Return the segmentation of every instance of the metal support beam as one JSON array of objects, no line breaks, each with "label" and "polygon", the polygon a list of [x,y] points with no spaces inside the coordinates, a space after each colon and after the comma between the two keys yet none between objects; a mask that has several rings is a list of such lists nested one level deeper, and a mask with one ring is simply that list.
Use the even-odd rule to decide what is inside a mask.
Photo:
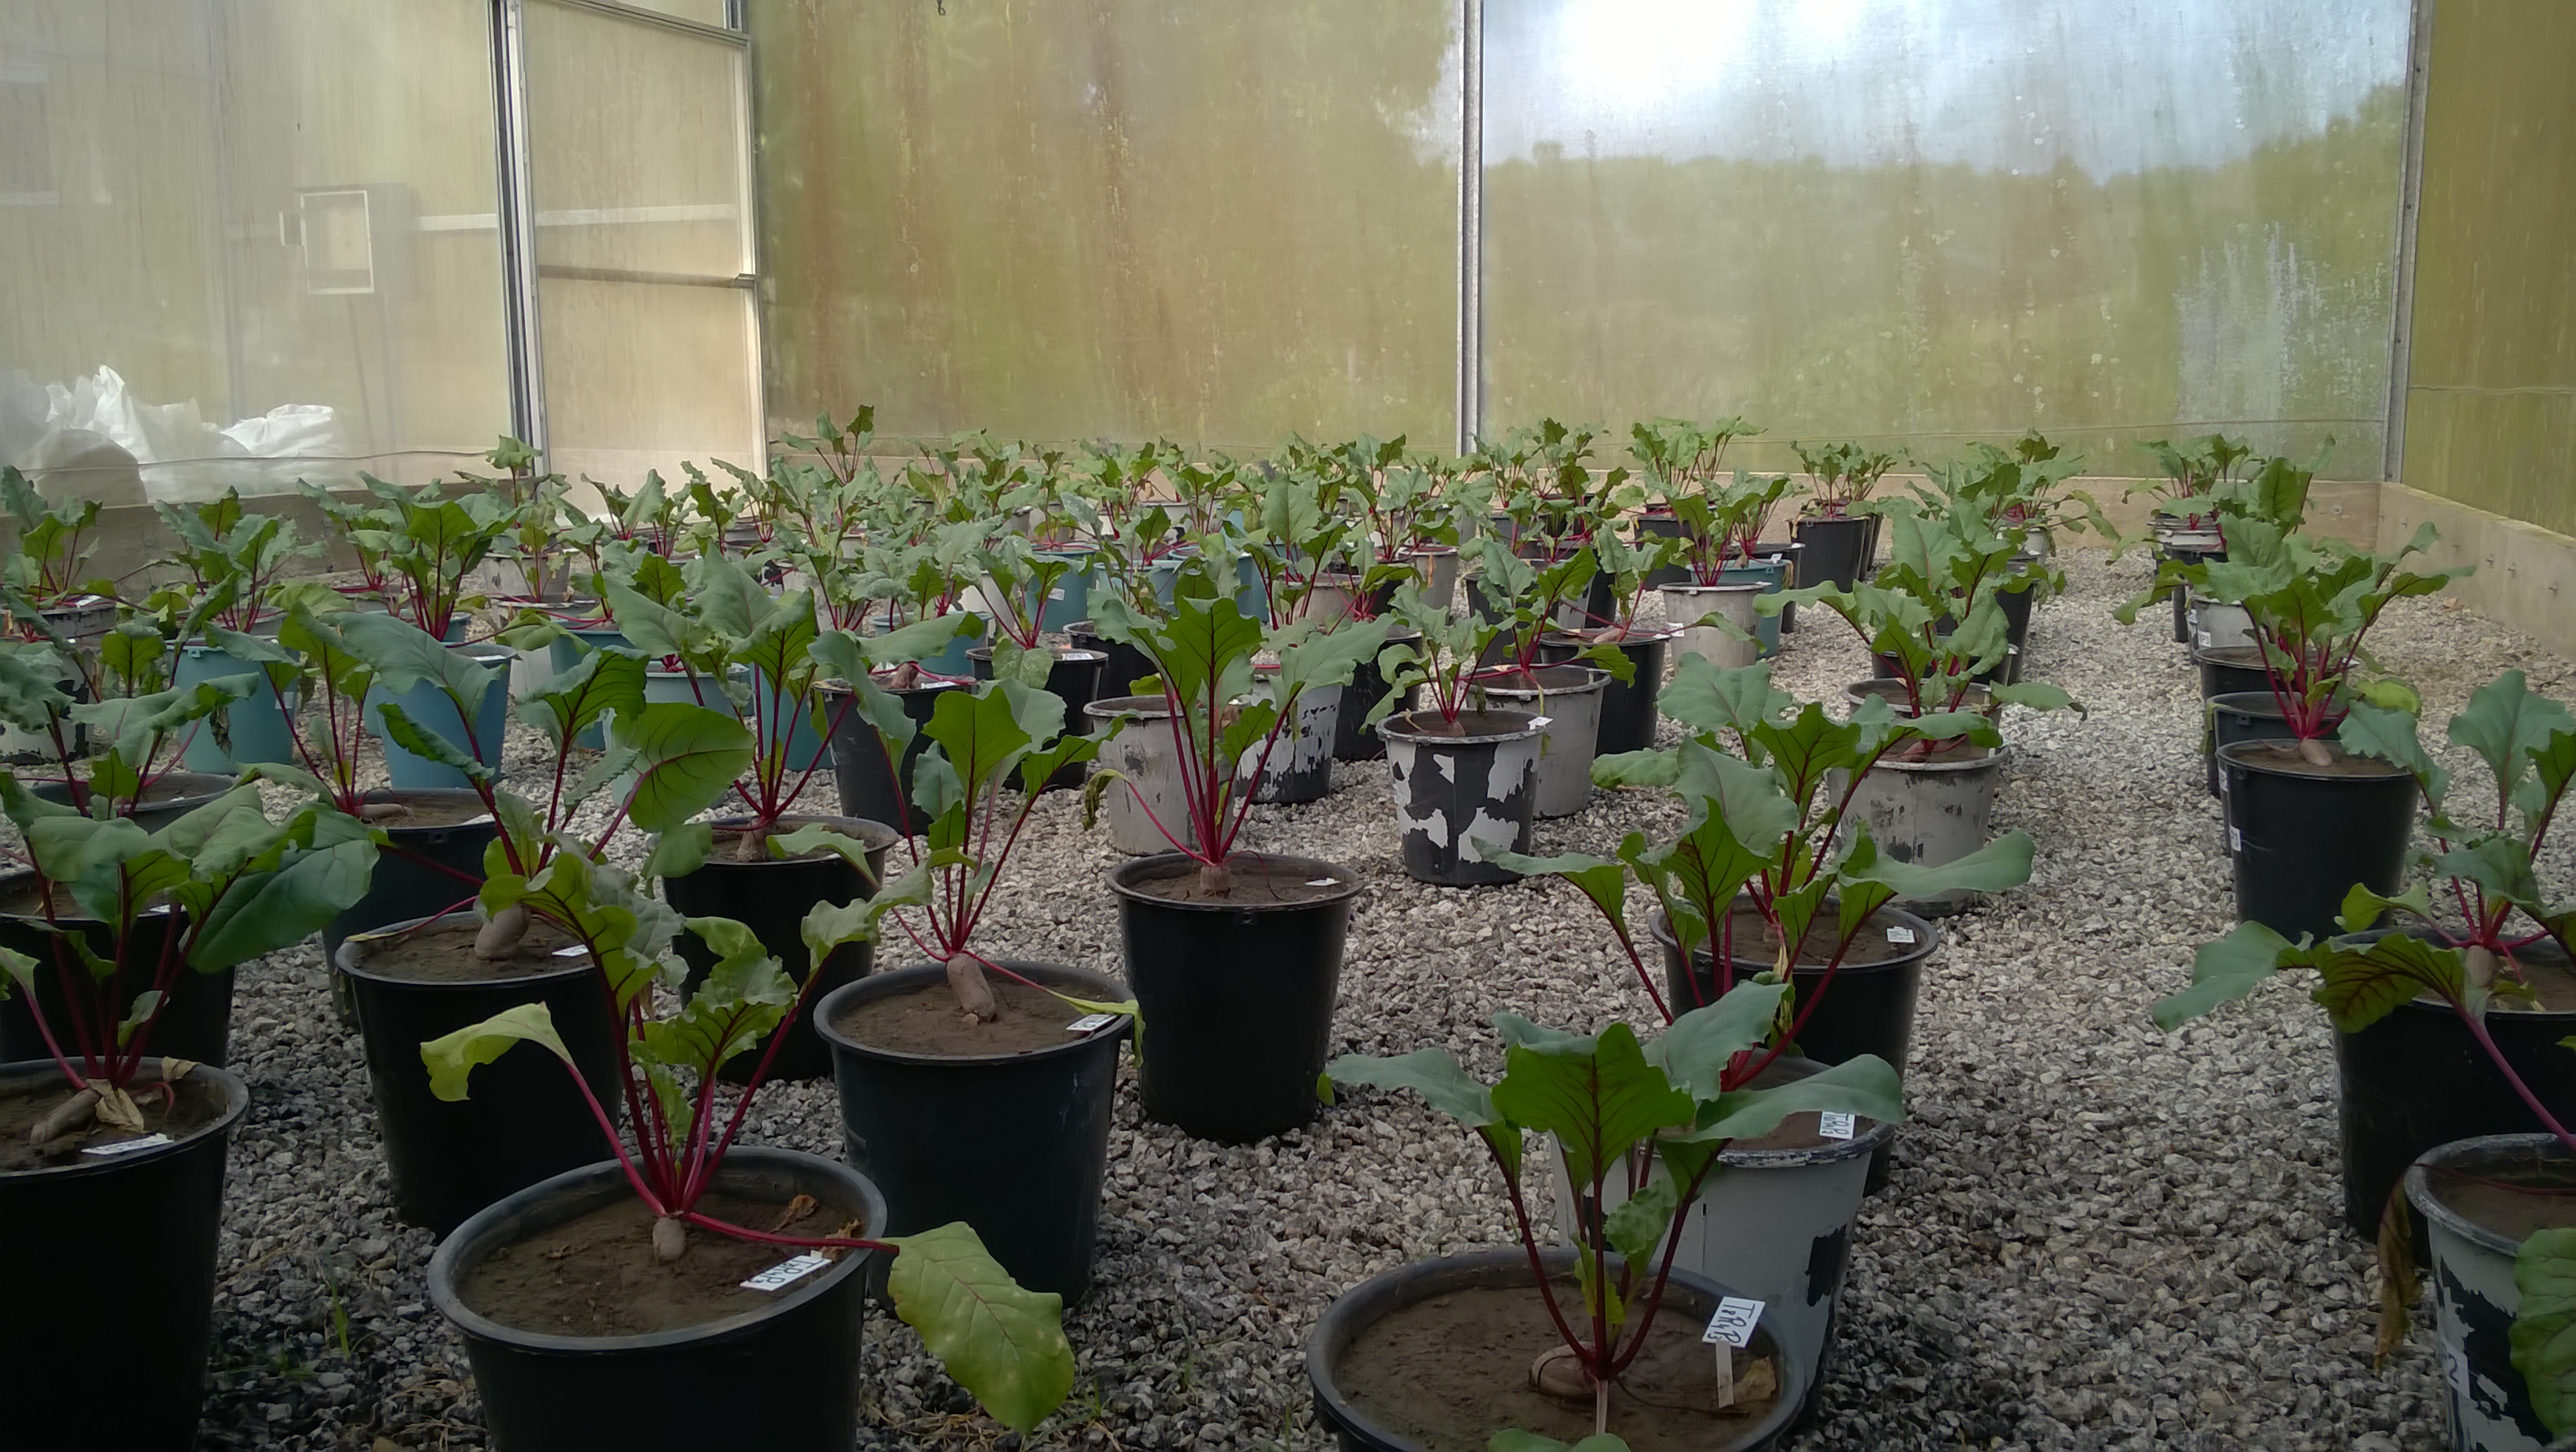
[{"label": "metal support beam", "polygon": [[1458,346],[1456,408],[1458,453],[1472,451],[1483,429],[1483,391],[1481,331],[1482,175],[1483,91],[1482,80],[1483,0],[1461,0],[1462,83],[1459,170]]},{"label": "metal support beam", "polygon": [[542,469],[549,448],[539,305],[536,226],[529,157],[524,0],[491,0],[498,213],[508,381],[513,433],[537,453]]},{"label": "metal support beam", "polygon": [[2414,0],[2407,79],[2408,102],[2401,156],[2401,192],[2395,237],[2393,317],[2384,441],[2383,480],[2402,479],[2411,347],[2412,316],[2430,57],[2436,0]]}]

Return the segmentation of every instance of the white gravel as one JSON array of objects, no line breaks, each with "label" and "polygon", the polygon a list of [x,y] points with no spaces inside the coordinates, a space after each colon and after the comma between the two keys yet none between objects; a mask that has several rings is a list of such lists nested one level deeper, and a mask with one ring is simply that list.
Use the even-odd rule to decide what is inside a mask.
[{"label": "white gravel", "polygon": [[[1894,1183],[1864,1210],[1844,1304],[1840,1365],[1802,1448],[2263,1448],[2382,1452],[2434,1446],[2440,1410],[2427,1330],[2382,1372],[2370,1365],[2376,1283],[2367,1247],[2339,1232],[2331,1051],[2322,1016],[2285,988],[2168,1038],[2148,1023],[2147,1004],[2185,982],[2191,947],[2232,924],[2216,807],[2201,787],[2193,676],[2159,614],[2125,630],[2108,617],[2145,566],[2072,557],[2070,594],[2039,613],[2030,672],[2065,685],[2093,709],[2088,719],[2012,713],[2017,756],[1996,810],[2039,841],[2035,881],[1980,912],[1952,920],[1925,990]],[[1305,1130],[1250,1149],[1206,1146],[1142,1123],[1122,1090],[1094,1293],[1067,1321],[1082,1364],[1075,1396],[1029,1447],[1310,1449],[1321,1446],[1301,1368],[1300,1340],[1330,1297],[1369,1274],[1424,1256],[1508,1240],[1508,1215],[1486,1158],[1409,1096],[1365,1095]],[[234,1043],[256,1107],[235,1145],[217,1304],[216,1382],[201,1444],[210,1448],[483,1448],[461,1348],[425,1304],[419,1275],[431,1242],[391,1217],[358,1042],[328,1015],[318,949],[306,946],[243,971]],[[1441,1045],[1492,1071],[1494,1012],[1583,1029],[1652,1012],[1586,902],[1561,883],[1444,891],[1403,878],[1382,763],[1343,764],[1326,802],[1262,810],[1251,844],[1349,863],[1369,879],[1345,968],[1337,1044],[1375,1052]],[[981,947],[1118,971],[1105,832],[1084,835],[1070,793],[1042,810]],[[2574,696],[2569,663],[2490,623],[2437,602],[2408,602],[2380,632],[2379,654],[2425,689],[2437,722],[2497,669],[2519,664],[2560,700]],[[937,1374],[906,1329],[880,1317],[868,1447],[1019,1447]],[[836,1154],[840,1134],[828,1084],[771,1088],[748,1138]],[[1835,700],[1866,659],[1835,621],[1810,616],[1779,668],[1791,690]],[[1538,850],[1605,850],[1626,830],[1672,823],[1669,803],[1603,795],[1583,815],[1538,826]]]}]

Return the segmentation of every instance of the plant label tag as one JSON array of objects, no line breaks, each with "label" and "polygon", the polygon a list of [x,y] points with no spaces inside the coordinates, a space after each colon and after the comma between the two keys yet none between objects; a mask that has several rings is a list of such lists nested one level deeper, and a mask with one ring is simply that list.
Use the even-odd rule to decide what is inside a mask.
[{"label": "plant label tag", "polygon": [[1541,716],[1532,718],[1528,726],[1532,729],[1544,730],[1552,726],[1552,717]]},{"label": "plant label tag", "polygon": [[1763,1301],[1732,1297],[1723,1298],[1702,1337],[1704,1344],[1723,1343],[1738,1350],[1749,1346],[1754,1329],[1764,1308]]},{"label": "plant label tag", "polygon": [[468,819],[458,825],[462,827],[472,827],[490,823],[494,821],[492,814],[484,813]]},{"label": "plant label tag", "polygon": [[587,955],[588,949],[586,945],[575,943],[553,950],[552,956],[560,958],[579,958]]},{"label": "plant label tag", "polygon": [[2197,643],[2201,648],[2211,648],[2213,644],[2213,637],[2210,631],[2203,630],[2198,632]]},{"label": "plant label tag", "polygon": [[1051,601],[1060,602],[1065,599],[1065,591],[1059,587],[1050,590],[1047,598]]},{"label": "plant label tag", "polygon": [[162,1146],[172,1142],[166,1133],[154,1133],[132,1139],[104,1145],[85,1147],[81,1153],[89,1156],[110,1157]]},{"label": "plant label tag", "polygon": [[1884,935],[1888,943],[1896,945],[1913,945],[1916,941],[1916,934],[1912,929],[1904,927],[1890,927],[1885,930]]},{"label": "plant label tag", "polygon": [[1335,878],[1326,877],[1308,880],[1306,886],[1319,888],[1326,887],[1331,887],[1339,885]]},{"label": "plant label tag", "polygon": [[780,1290],[800,1279],[831,1264],[830,1260],[821,1255],[808,1253],[794,1257],[768,1269],[740,1283],[741,1287],[766,1293]]},{"label": "plant label tag", "polygon": [[1820,1112],[1818,1134],[1824,1139],[1849,1141],[1854,1138],[1856,1131],[1856,1118],[1853,1114],[1844,1112]]},{"label": "plant label tag", "polygon": [[2228,829],[2229,851],[2241,853],[2243,849],[2241,831],[2237,826],[2231,824]]},{"label": "plant label tag", "polygon": [[1116,1021],[1117,1015],[1095,1012],[1077,1019],[1066,1026],[1066,1032],[1078,1034],[1089,1034],[1107,1026]]}]

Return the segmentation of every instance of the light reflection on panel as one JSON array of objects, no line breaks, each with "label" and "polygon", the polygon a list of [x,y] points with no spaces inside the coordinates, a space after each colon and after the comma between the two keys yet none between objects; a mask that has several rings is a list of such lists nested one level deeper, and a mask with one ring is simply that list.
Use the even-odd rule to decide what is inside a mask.
[{"label": "light reflection on panel", "polygon": [[1167,435],[1216,445],[1271,446],[1291,430],[1451,436],[1455,369],[1457,7],[1453,0],[1289,0],[1254,6],[1132,0],[881,4],[859,12],[834,0],[774,0],[751,11],[758,50],[772,421],[803,429],[817,413],[875,401],[882,433],[908,436],[977,426],[1044,439]]},{"label": "light reflection on panel", "polygon": [[1879,435],[1939,456],[1967,437],[2039,426],[2084,450],[2096,472],[2137,472],[2137,438],[2220,426],[2306,457],[2333,437],[2330,472],[2375,478],[2383,439],[2408,9],[2405,0],[1748,0],[1724,6],[1632,0],[1487,0],[1485,367],[1488,432],[1544,414],[1622,420],[1648,413],[1742,413],[1770,427],[1772,444],[1747,462],[1785,463],[1789,437]]}]

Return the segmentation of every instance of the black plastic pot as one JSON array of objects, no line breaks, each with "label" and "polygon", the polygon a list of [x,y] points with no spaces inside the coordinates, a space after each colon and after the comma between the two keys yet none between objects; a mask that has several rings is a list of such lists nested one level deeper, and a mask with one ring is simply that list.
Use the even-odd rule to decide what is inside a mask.
[{"label": "black plastic pot", "polygon": [[1392,794],[1400,831],[1402,859],[1407,874],[1420,881],[1451,886],[1517,882],[1519,874],[1470,854],[1465,846],[1479,824],[1507,828],[1513,840],[1489,844],[1527,854],[1535,815],[1538,755],[1542,732],[1528,713],[1500,711],[1461,714],[1458,734],[1449,734],[1438,713],[1426,710],[1388,718],[1379,729],[1389,748]]},{"label": "black plastic pot", "polygon": [[[1596,755],[1652,748],[1658,719],[1657,705],[1669,642],[1675,637],[1671,632],[1631,637],[1618,643],[1620,651],[1630,660],[1635,675],[1624,684],[1613,677],[1603,690],[1596,739]],[[1542,636],[1537,655],[1541,663],[1571,662],[1591,643],[1560,632]]]},{"label": "black plastic pot", "polygon": [[[1388,686],[1373,656],[1356,666],[1352,681],[1342,688],[1342,702],[1337,721],[1333,759],[1343,761],[1378,759],[1387,754],[1375,727],[1365,724],[1367,715],[1387,693]],[[1398,630],[1391,632],[1381,648],[1402,644],[1418,644],[1422,638],[1418,631]],[[1421,696],[1418,686],[1409,690],[1394,715],[1415,709]]]},{"label": "black plastic pot", "polygon": [[[1305,1339],[1304,1358],[1319,1424],[1332,1430],[1341,1452],[1420,1452],[1422,1444],[1412,1436],[1386,1428],[1344,1392],[1335,1370],[1350,1345],[1389,1315],[1438,1296],[1497,1287],[1523,1287],[1538,1297],[1526,1251],[1499,1247],[1412,1263],[1370,1278],[1335,1298]],[[1771,1411],[1755,1422],[1711,1420],[1712,1433],[1732,1452],[1766,1452],[1778,1445],[1809,1396],[1815,1372],[1758,1323],[1749,1354],[1773,1356],[1779,1373],[1778,1397]],[[1679,1268],[1671,1271],[1658,1314],[1704,1326],[1734,1290]],[[1551,1247],[1538,1252],[1550,1276],[1573,1274],[1575,1251]],[[1517,1365],[1504,1375],[1522,1374]]]},{"label": "black plastic pot", "polygon": [[[368,804],[396,804],[419,807],[472,808],[466,820],[447,825],[407,826],[396,820],[375,823],[390,839],[376,856],[366,897],[331,920],[321,932],[326,963],[335,958],[340,944],[350,935],[386,925],[432,917],[471,902],[484,878],[485,851],[498,835],[498,827],[472,789],[370,790],[361,799]],[[334,1002],[344,1021],[354,1023],[354,1001],[347,996],[348,980],[334,974],[331,979]]]},{"label": "black plastic pot", "polygon": [[[734,856],[734,842],[720,834],[741,820],[718,821],[718,848],[694,873],[662,880],[662,895],[672,908],[690,917],[722,916],[741,921],[800,984],[812,965],[801,935],[804,917],[819,903],[843,905],[871,897],[882,879],[886,854],[899,835],[881,823],[855,818],[814,816],[780,818],[781,831],[821,824],[867,845],[866,873],[836,854],[786,860],[768,857],[743,862]],[[768,1071],[772,1079],[816,1079],[831,1073],[832,1056],[812,1026],[817,1003],[830,991],[867,975],[872,964],[873,945],[863,941],[841,945],[822,964],[823,981],[805,995],[802,1009],[775,1032],[784,1036]],[[693,993],[715,966],[716,954],[695,934],[683,930],[673,945],[687,967],[686,990]],[[755,1047],[725,1064],[721,1076],[730,1082],[744,1083],[761,1062],[763,1047]]]},{"label": "black plastic pot", "polygon": [[[61,985],[66,968],[85,986],[92,981],[75,948],[47,927],[38,896],[37,878],[31,870],[0,876],[0,945],[37,960],[35,1007],[16,991],[0,1001],[0,1063],[50,1059],[51,1052],[36,1019],[39,1008],[68,1053],[77,1053]],[[218,1065],[228,1064],[230,1021],[236,974],[229,968],[210,974],[181,967],[146,1045],[154,1054]],[[123,1022],[137,996],[151,987],[152,969],[172,933],[185,933],[185,916],[173,907],[139,914],[127,944],[128,980],[120,983],[115,1022]],[[67,932],[80,932],[92,952],[113,962],[116,942],[107,924],[84,915],[60,890],[55,921]]]},{"label": "black plastic pot", "polygon": [[2295,941],[2302,933],[2325,937],[2341,931],[2338,920],[2344,899],[2356,883],[2393,897],[2402,885],[2419,792],[2412,775],[2392,764],[2370,762],[2385,770],[2365,776],[2328,776],[2267,742],[2248,740],[2218,751],[2238,919],[2262,923]]},{"label": "black plastic pot", "polygon": [[[559,1175],[485,1208],[440,1244],[428,1267],[428,1296],[465,1342],[486,1426],[497,1452],[701,1452],[718,1447],[768,1452],[846,1452],[855,1440],[866,1364],[860,1341],[875,1252],[853,1252],[775,1293],[754,1310],[679,1330],[608,1337],[551,1335],[500,1325],[463,1304],[457,1287],[497,1250],[533,1241],[559,1225],[633,1195],[618,1163],[609,1160]],[[829,1159],[788,1150],[743,1147],[728,1153],[713,1181],[716,1190],[782,1206],[799,1194],[820,1201],[831,1224],[857,1217],[876,1236],[888,1220],[884,1198],[864,1177]],[[781,1247],[781,1261],[799,1252]]]},{"label": "black plastic pot", "polygon": [[[1683,538],[1687,536],[1687,527],[1669,510],[1649,510],[1638,515],[1632,522],[1631,539],[1642,547],[1648,540],[1659,538]],[[1645,576],[1643,583],[1648,589],[1658,589],[1666,584],[1687,583],[1693,578],[1689,567],[1681,564],[1659,566]]]},{"label": "black plastic pot", "polygon": [[[877,1049],[850,1038],[839,1026],[842,1016],[863,1002],[924,989],[946,993],[944,967],[926,964],[878,974],[838,989],[817,1007],[817,1027],[831,1047],[848,1163],[883,1189],[890,1208],[887,1233],[901,1236],[962,1219],[1021,1286],[1080,1300],[1090,1281],[1120,1045],[1133,1025],[1128,1018],[1052,1047],[1026,1053],[950,1058]],[[1124,1002],[1129,991],[1111,978],[1066,966],[1005,959],[1000,965],[1038,984],[1094,1002]]]},{"label": "black plastic pot", "polygon": [[[1089,719],[1082,709],[1099,695],[1097,690],[1107,657],[1104,652],[1073,648],[1055,651],[1044,688],[1061,699],[1065,707],[1063,730],[1077,734],[1084,731]],[[1063,766],[1048,779],[1047,790],[1080,787],[1087,775],[1089,763],[1077,761]],[[968,653],[976,681],[993,680],[992,647],[974,647]]]},{"label": "black plastic pot", "polygon": [[[522,1004],[542,1003],[601,1106],[616,1120],[623,1104],[615,1050],[620,1030],[588,959],[567,959],[563,969],[502,979],[430,982],[388,976],[368,970],[369,943],[423,926],[406,922],[351,936],[334,957],[335,972],[351,978],[396,1213],[442,1236],[480,1209],[535,1183],[597,1160],[606,1141],[598,1122],[564,1065],[545,1050],[523,1043],[473,1072],[468,1098],[450,1103],[433,1096],[419,1045]],[[469,955],[477,914],[460,914],[426,930],[452,935],[458,955]]]},{"label": "black plastic pot", "polygon": [[1226,1143],[1250,1143],[1310,1122],[1321,1106],[1315,1087],[1330,1046],[1333,1013],[1347,932],[1362,886],[1356,873],[1313,859],[1238,852],[1228,862],[1238,881],[1269,876],[1296,884],[1329,880],[1335,885],[1321,898],[1283,903],[1253,900],[1212,903],[1173,901],[1156,894],[1154,885],[1195,875],[1198,864],[1177,852],[1128,861],[1111,868],[1108,881],[1119,900],[1126,977],[1154,1039],[1152,1053],[1139,1059],[1140,1100],[1147,1119],[1177,1126],[1192,1137]]},{"label": "black plastic pot", "polygon": [[[2161,543],[2155,552],[2160,560],[2170,560],[2186,565],[2224,560],[2226,556],[2224,549],[2200,549]],[[2191,638],[2188,615],[2187,589],[2178,586],[2171,593],[2171,606],[2173,618],[2173,638],[2176,643],[2190,644]]]},{"label": "black plastic pot", "polygon": [[1130,695],[1133,681],[1158,674],[1158,670],[1150,657],[1134,646],[1111,639],[1096,632],[1089,621],[1081,621],[1067,628],[1067,638],[1075,648],[1102,653],[1104,657],[1093,699],[1107,699]]},{"label": "black plastic pot", "polygon": [[2008,645],[2017,649],[2026,645],[2033,610],[2038,594],[2038,583],[2034,581],[2015,588],[2000,590],[1997,597],[2005,618]]},{"label": "black plastic pot", "polygon": [[[1846,963],[1826,986],[1824,964],[1801,961],[1791,968],[1796,1011],[1822,990],[1812,1014],[1794,1046],[1797,1054],[1822,1065],[1837,1065],[1865,1054],[1877,1054],[1902,1076],[1906,1070],[1923,973],[1939,944],[1938,930],[1929,920],[1888,906],[1873,914],[1869,924],[1890,935],[1890,946],[1905,949],[1887,960],[1864,964]],[[1684,976],[1679,945],[1665,914],[1657,912],[1651,927],[1662,958],[1667,1006],[1677,1015],[1718,999],[1713,953],[1703,946],[1694,950],[1691,974]],[[1773,968],[1771,959],[1739,950],[1732,955],[1736,982]],[[1873,1156],[1868,1189],[1873,1194],[1888,1183],[1893,1139]],[[1910,947],[1891,941],[1896,931],[1914,935]],[[1738,907],[1750,907],[1750,898],[1738,898]]]},{"label": "black plastic pot", "polygon": [[2204,735],[2204,753],[2208,791],[2215,796],[2223,786],[2217,763],[2216,749],[2239,741],[2292,739],[2293,734],[2281,711],[2279,701],[2267,688],[2255,691],[2223,694],[2204,700],[2210,719]]},{"label": "black plastic pot", "polygon": [[2200,675],[2202,698],[2270,691],[2269,677],[2264,668],[2260,647],[2254,646],[2193,648],[2191,655]]},{"label": "black plastic pot", "polygon": [[[2384,1208],[2411,1163],[2438,1145],[2479,1136],[2543,1131],[2543,1127],[2447,1003],[2416,998],[2357,1032],[2334,1035],[2339,1082],[2338,1114],[2346,1226],[2364,1238],[2376,1237]],[[2514,1070],[2562,1123],[2576,1113],[2576,1058],[2560,1042],[2576,1032],[2576,1012],[2551,1012],[2498,1001],[2487,1009],[2483,1024]],[[2550,943],[2519,951],[2530,962],[2566,963]],[[2343,938],[2361,944],[2385,935],[2385,929]]]},{"label": "black plastic pot", "polygon": [[[124,814],[149,833],[160,831],[183,816],[223,795],[237,785],[233,777],[204,773],[175,771],[162,774],[147,786],[141,801]],[[30,783],[29,792],[42,800],[69,805],[72,800],[69,787],[60,781]]]},{"label": "black plastic pot", "polygon": [[[884,740],[876,725],[854,707],[845,714],[831,744],[836,787],[843,816],[889,824],[907,835],[918,836],[926,826],[911,798],[914,765],[930,741],[919,730],[934,714],[941,693],[962,688],[954,681],[925,679],[914,687],[890,690],[917,730],[896,770],[889,770]],[[848,687],[827,682],[818,688],[826,698],[826,710],[837,712],[837,697],[848,694]]]},{"label": "black plastic pot", "polygon": [[1793,540],[1806,548],[1798,552],[1795,579],[1800,587],[1830,582],[1847,591],[1868,574],[1874,560],[1877,526],[1877,516],[1800,517],[1792,525]]},{"label": "black plastic pot", "polygon": [[[0,1315],[0,1447],[33,1449],[112,1448],[119,1452],[187,1452],[194,1447],[212,1325],[212,1299],[229,1138],[250,1103],[244,1082],[223,1069],[202,1067],[190,1073],[216,1089],[221,1105],[215,1120],[167,1146],[46,1168],[0,1173],[0,1285],[7,1311]],[[0,1085],[61,1084],[60,1070],[50,1061],[0,1065]]]}]

